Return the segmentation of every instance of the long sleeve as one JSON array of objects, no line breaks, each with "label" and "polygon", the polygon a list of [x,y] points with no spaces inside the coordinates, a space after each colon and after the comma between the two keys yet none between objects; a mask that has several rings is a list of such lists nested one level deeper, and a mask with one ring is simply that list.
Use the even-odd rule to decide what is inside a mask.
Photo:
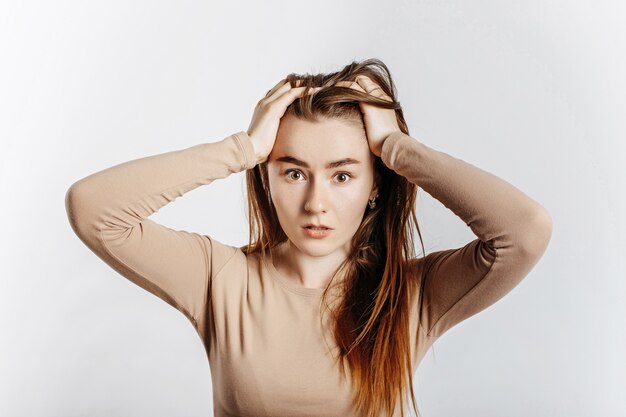
[{"label": "long sleeve", "polygon": [[422,289],[422,309],[419,313],[420,325],[427,336],[438,337],[453,326],[490,306],[510,292],[531,270],[542,256],[546,249],[552,234],[552,220],[546,209],[508,182],[469,163],[427,146],[410,136],[398,131],[388,136],[383,143],[381,157],[385,165],[421,188],[448,208],[469,226],[478,238],[459,248],[443,250],[428,254],[417,262]]},{"label": "long sleeve", "polygon": [[182,149],[125,162],[92,174],[73,183],[65,195],[66,210],[72,228],[85,245],[116,271],[137,285],[162,299],[185,315],[197,329],[207,304],[210,281],[235,253],[236,248],[222,243],[206,235],[168,228],[149,219],[150,215],[190,190],[252,167],[257,163],[252,145],[246,132],[241,131],[214,143],[204,143]]}]

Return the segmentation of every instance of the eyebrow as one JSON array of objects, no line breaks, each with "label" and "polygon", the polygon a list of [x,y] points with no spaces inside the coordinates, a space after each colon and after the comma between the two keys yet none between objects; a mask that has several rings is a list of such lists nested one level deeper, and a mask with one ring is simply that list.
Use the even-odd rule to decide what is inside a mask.
[{"label": "eyebrow", "polygon": [[[358,164],[362,162],[352,158],[345,158],[340,160],[334,161],[327,164],[326,168],[329,169],[351,164]],[[291,156],[283,156],[276,159],[276,161],[291,163],[297,165],[301,166],[308,169],[310,167],[307,163],[296,158]]]}]

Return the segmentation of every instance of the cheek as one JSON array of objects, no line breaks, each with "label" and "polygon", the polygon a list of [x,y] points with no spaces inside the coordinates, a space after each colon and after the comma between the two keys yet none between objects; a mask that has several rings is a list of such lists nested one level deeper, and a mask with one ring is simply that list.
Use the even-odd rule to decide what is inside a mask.
[{"label": "cheek", "polygon": [[342,192],[342,198],[353,203],[358,203],[365,202],[369,195],[369,190],[362,186],[357,187],[351,187],[346,190]]},{"label": "cheek", "polygon": [[303,193],[304,187],[298,187],[278,181],[270,182],[270,191],[271,197],[275,205],[288,206],[292,206],[296,205],[298,197]]},{"label": "cheek", "polygon": [[294,191],[293,187],[288,187],[274,184],[270,186],[270,191],[272,202],[277,214],[278,218],[281,223],[290,221],[298,215],[299,207],[300,204],[298,194]]},{"label": "cheek", "polygon": [[360,177],[362,178],[355,179],[351,185],[343,187],[337,187],[334,192],[334,199],[343,207],[352,211],[359,211],[361,206],[365,205],[371,191],[371,182],[366,178]]}]

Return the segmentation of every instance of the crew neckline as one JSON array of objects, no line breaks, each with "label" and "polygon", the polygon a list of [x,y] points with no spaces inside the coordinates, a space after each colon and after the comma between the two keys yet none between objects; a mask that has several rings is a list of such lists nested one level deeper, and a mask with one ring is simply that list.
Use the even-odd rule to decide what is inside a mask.
[{"label": "crew neckline", "polygon": [[287,278],[280,272],[276,269],[271,260],[269,256],[263,258],[263,260],[271,276],[282,286],[289,291],[297,294],[306,296],[310,297],[321,296],[326,288],[311,288],[303,287],[293,282]]}]

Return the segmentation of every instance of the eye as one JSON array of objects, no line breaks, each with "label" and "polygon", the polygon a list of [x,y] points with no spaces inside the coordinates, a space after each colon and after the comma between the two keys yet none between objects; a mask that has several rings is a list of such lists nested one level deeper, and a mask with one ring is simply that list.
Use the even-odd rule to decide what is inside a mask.
[{"label": "eye", "polygon": [[303,175],[301,171],[295,169],[291,169],[286,171],[285,171],[284,175],[286,175],[288,179],[294,180],[298,180],[297,179],[292,176],[290,175],[293,173],[297,174],[301,176]]},{"label": "eye", "polygon": [[[284,174],[287,178],[291,180],[298,181],[303,178],[304,178],[303,174],[300,170],[296,169],[289,169],[284,172]],[[349,179],[352,179],[352,175],[349,173],[345,172],[341,172],[336,174],[336,177],[341,178],[343,178],[343,180],[338,180],[338,182],[343,184],[349,181]],[[299,177],[297,177],[293,175],[297,175]]]},{"label": "eye", "polygon": [[[345,172],[341,172],[337,174],[337,177],[344,176],[342,177],[350,178],[351,180],[352,176],[349,173]],[[348,179],[347,179],[343,181],[339,181],[340,183],[344,183],[348,182]]]}]

